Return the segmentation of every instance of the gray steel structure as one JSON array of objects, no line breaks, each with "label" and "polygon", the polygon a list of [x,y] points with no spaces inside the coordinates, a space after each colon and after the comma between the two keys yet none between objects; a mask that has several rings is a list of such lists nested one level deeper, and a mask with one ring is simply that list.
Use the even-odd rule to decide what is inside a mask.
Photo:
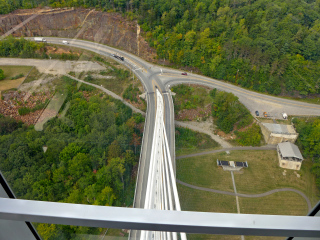
[{"label": "gray steel structure", "polygon": [[[16,221],[1,219],[0,220],[0,239],[14,239],[35,240],[39,240],[41,239],[30,222]],[[0,198],[9,198],[14,199],[16,198],[13,192],[6,181],[1,172],[0,173]]]},{"label": "gray steel structure", "polygon": [[0,219],[19,221],[25,221],[45,223],[95,227],[135,229],[143,230],[196,233],[236,235],[277,236],[318,237],[320,237],[320,218],[316,217],[302,216],[259,215],[251,214],[241,214],[219,213],[153,210],[130,208],[112,207],[89,205],[36,201],[0,198]]}]

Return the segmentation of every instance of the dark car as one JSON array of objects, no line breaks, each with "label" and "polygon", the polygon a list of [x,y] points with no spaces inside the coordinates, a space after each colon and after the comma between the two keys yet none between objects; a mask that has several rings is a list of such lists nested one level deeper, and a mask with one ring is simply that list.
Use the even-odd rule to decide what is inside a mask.
[{"label": "dark car", "polygon": [[186,74],[188,73],[185,72],[181,73],[181,75],[188,75]]},{"label": "dark car", "polygon": [[259,116],[259,111],[255,111],[256,116]]}]

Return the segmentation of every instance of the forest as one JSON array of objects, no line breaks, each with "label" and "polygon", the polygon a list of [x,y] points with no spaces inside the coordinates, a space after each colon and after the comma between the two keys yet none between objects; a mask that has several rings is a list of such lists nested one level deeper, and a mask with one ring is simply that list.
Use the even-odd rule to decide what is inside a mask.
[{"label": "forest", "polygon": [[[142,134],[139,129],[144,129],[140,125],[144,123],[144,118],[139,114],[134,114],[131,109],[119,101],[98,92],[89,98],[85,98],[82,91],[77,90],[76,82],[64,77],[64,85],[68,93],[67,101],[71,101],[66,116],[61,118],[57,117],[47,123],[43,131],[35,131],[33,126],[27,126],[8,117],[0,116],[0,169],[18,198],[47,201],[101,205],[108,206],[132,206],[135,186],[134,166],[138,163],[140,151],[141,139]],[[37,224],[37,229],[44,239],[75,239],[75,234],[99,234],[102,229],[94,228],[41,224]]]},{"label": "forest", "polygon": [[168,60],[173,64],[179,67],[184,67],[198,71],[205,75],[219,79],[225,80],[252,90],[278,95],[292,95],[296,97],[319,96],[320,72],[320,0],[277,0],[273,1],[263,0],[178,0],[166,1],[136,0],[132,1],[126,0],[89,0],[85,1],[75,0],[58,1],[54,0],[0,0],[0,14],[7,13],[19,8],[31,8],[39,6],[64,7],[93,7],[105,11],[118,11],[131,18],[136,18],[145,32],[150,45],[156,49],[159,59]]}]

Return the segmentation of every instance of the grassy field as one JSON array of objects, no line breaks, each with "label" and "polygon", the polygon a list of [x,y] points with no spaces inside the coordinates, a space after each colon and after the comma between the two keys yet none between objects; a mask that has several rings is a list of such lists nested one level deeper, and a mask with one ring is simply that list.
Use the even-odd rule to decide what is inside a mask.
[{"label": "grassy field", "polygon": [[213,150],[218,148],[219,144],[213,140],[210,136],[205,134],[190,130],[190,129],[187,128],[177,127],[175,129],[175,140],[176,156],[186,155],[189,154],[207,151]]},{"label": "grassy field", "polygon": [[32,67],[33,66],[12,66],[6,65],[8,66],[1,65],[0,68],[1,69],[3,70],[5,75],[5,79],[1,80],[0,83],[0,91],[3,91],[11,89],[16,88],[24,81],[24,77],[23,77],[13,80],[10,79],[13,78],[20,74],[24,74],[22,75],[26,76]]},{"label": "grassy field", "polygon": [[[228,191],[232,191],[233,190],[229,171],[226,172],[216,166],[216,159],[231,161],[247,161],[249,166],[248,168],[234,174],[236,186],[239,193],[243,193],[254,194],[266,192],[278,188],[283,188],[287,187],[297,189],[305,193],[308,197],[313,205],[319,201],[319,191],[316,187],[314,177],[311,173],[311,163],[309,160],[305,160],[300,171],[290,170],[286,169],[286,175],[283,175],[285,169],[278,167],[278,160],[276,151],[269,151],[231,151],[230,155],[228,155],[224,152],[196,157],[177,160],[177,178],[182,181],[198,186]],[[301,174],[300,178],[297,177],[296,173]]]},{"label": "grassy field", "polygon": [[[225,160],[242,161],[247,161],[249,166],[247,169],[244,169],[243,174],[234,174],[237,190],[240,193],[262,193],[274,189],[287,187],[297,189],[305,193],[310,200],[312,204],[316,204],[319,200],[319,191],[315,184],[315,179],[311,172],[311,166],[312,164],[310,160],[304,160],[300,171],[297,171],[280,168],[278,165],[278,159],[276,151],[235,151],[231,152],[230,156],[226,156]],[[300,178],[297,177],[296,173],[301,174]],[[285,175],[283,174],[286,170]]]},{"label": "grassy field", "polygon": [[211,212],[234,213],[236,213],[236,200],[234,196],[220,194],[208,192],[203,191],[194,189],[178,184],[178,188],[179,196],[181,204],[181,209],[184,211],[188,211]]},{"label": "grassy field", "polygon": [[[235,197],[231,196],[218,194],[214,193],[201,191],[189,188],[182,185],[178,184],[178,188],[179,196],[181,204],[181,209],[184,211],[215,212],[236,213],[236,204]],[[188,234],[187,237],[190,240],[203,240],[207,239],[224,240],[234,240],[239,239],[239,236],[212,235],[204,234]]]},{"label": "grassy field", "polygon": [[30,70],[31,70],[32,66],[18,66],[4,65],[0,65],[0,69],[4,70],[5,80],[10,80],[11,78],[16,76],[20,74],[24,74],[25,77]]},{"label": "grassy field", "polygon": [[196,186],[210,188],[220,190],[228,191],[233,192],[233,186],[230,172],[219,169],[216,162],[218,156],[214,156],[210,155],[205,155],[197,157],[181,159],[177,159],[176,165],[177,171],[177,179],[187,183],[192,184]]},{"label": "grassy field", "polygon": [[281,215],[299,215],[303,216],[307,215],[308,211],[307,204],[303,197],[298,194],[294,192],[278,192],[265,197],[257,198],[247,198],[239,197],[240,212],[246,214],[260,214]]}]

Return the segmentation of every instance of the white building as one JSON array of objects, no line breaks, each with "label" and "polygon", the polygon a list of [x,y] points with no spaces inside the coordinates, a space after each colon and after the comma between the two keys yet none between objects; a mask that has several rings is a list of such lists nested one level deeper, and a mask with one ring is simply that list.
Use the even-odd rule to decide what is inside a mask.
[{"label": "white building", "polygon": [[279,166],[283,168],[291,169],[296,170],[300,170],[303,159],[303,158],[299,149],[296,145],[290,142],[282,142],[277,145],[277,149],[279,160]]}]

